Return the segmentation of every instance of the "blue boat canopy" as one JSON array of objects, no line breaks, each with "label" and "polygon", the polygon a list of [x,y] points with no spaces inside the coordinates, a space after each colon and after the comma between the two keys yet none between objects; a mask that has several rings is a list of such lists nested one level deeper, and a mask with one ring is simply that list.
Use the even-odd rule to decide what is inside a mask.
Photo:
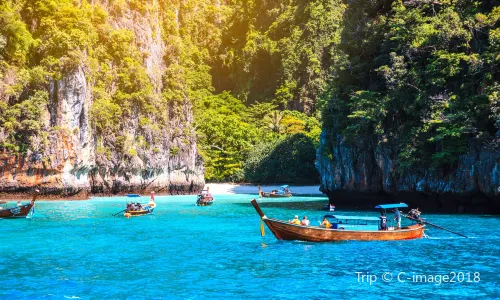
[{"label": "blue boat canopy", "polygon": [[136,197],[140,198],[142,196],[138,194],[128,194],[125,196],[133,198],[138,198]]},{"label": "blue boat canopy", "polygon": [[404,203],[401,203],[397,204],[384,204],[378,205],[374,208],[386,209],[401,208],[407,208],[408,206],[408,205]]},{"label": "blue boat canopy", "polygon": [[326,215],[323,217],[328,218],[333,218],[341,220],[357,220],[374,221],[378,221],[381,219],[378,217],[360,216],[350,216],[332,215]]},{"label": "blue boat canopy", "polygon": [[282,185],[281,188],[286,188],[290,185]]}]

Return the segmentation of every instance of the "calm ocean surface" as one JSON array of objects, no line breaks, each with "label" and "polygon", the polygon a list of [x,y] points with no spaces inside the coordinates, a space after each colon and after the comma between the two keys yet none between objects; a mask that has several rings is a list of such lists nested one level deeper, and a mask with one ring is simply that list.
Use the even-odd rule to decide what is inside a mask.
[{"label": "calm ocean surface", "polygon": [[[480,215],[422,215],[430,221],[473,237],[464,239],[447,232],[427,227],[427,238],[412,241],[315,243],[278,241],[267,228],[265,238],[260,235],[259,218],[249,201],[253,195],[219,195],[212,207],[198,207],[194,205],[197,196],[176,196],[156,197],[157,207],[154,215],[127,219],[120,214],[117,218],[110,215],[124,209],[126,197],[96,198],[89,201],[63,202],[37,202],[35,215],[33,219],[0,220],[0,299],[28,298],[33,299],[195,299],[204,298],[227,299],[309,299],[384,298],[388,299],[415,298],[454,298],[473,297],[500,298],[500,217]],[[285,219],[306,215],[315,226],[325,212],[320,210],[327,200],[323,198],[294,197],[286,200],[261,200],[261,206],[267,216]],[[437,281],[440,275],[454,276],[455,283],[414,282],[420,274]],[[344,211],[337,207],[338,214],[377,215],[375,210],[371,212]],[[382,279],[383,272],[390,272],[393,277],[385,274],[386,283]],[[367,274],[373,277],[360,277]]]}]

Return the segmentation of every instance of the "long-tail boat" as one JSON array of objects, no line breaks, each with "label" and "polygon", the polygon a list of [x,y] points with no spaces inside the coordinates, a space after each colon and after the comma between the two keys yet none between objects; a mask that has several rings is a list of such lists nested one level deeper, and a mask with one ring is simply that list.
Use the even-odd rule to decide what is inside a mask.
[{"label": "long-tail boat", "polygon": [[259,193],[259,197],[270,198],[283,198],[290,197],[293,195],[292,194],[288,188],[288,185],[285,185],[281,186],[279,190],[273,190],[270,192],[263,192],[259,184],[258,189]]},{"label": "long-tail boat", "polygon": [[[156,204],[154,201],[154,192],[151,192],[151,200],[147,203],[142,203],[138,202],[134,203],[132,202],[127,204],[127,208],[124,211],[124,216],[128,218],[132,216],[141,216],[151,214],[153,214],[154,209],[156,208]],[[135,194],[127,194],[126,196],[130,198],[137,198],[142,199],[141,195]]]},{"label": "long-tail boat", "polygon": [[[312,242],[324,242],[354,240],[366,241],[375,240],[405,240],[421,238],[423,235],[425,225],[419,223],[407,226],[400,229],[380,230],[380,218],[374,217],[362,217],[331,215],[324,215],[324,224],[330,224],[331,227],[327,228],[319,226],[308,226],[290,223],[286,221],[267,217],[263,212],[255,199],[251,202],[258,214],[277,239],[282,240],[296,240]],[[384,205],[385,209],[392,208],[391,205]]]},{"label": "long-tail boat", "polygon": [[196,206],[205,206],[212,205],[214,202],[215,201],[213,196],[212,195],[209,191],[209,187],[208,186],[206,190],[202,190],[197,196]]},{"label": "long-tail boat", "polygon": [[14,205],[13,207],[0,209],[0,219],[7,218],[22,218],[31,217],[34,213],[34,209],[35,203],[39,193],[39,190],[35,190],[35,192],[32,199],[30,203],[26,204],[21,204],[20,200],[15,207]]}]

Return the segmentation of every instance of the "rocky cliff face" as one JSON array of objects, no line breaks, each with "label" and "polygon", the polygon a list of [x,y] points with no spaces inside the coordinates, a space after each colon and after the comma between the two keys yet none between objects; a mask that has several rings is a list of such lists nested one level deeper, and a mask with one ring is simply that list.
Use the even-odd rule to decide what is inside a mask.
[{"label": "rocky cliff face", "polygon": [[341,135],[333,135],[325,129],[321,136],[321,144],[317,154],[317,165],[321,178],[321,190],[328,195],[331,203],[369,207],[381,202],[406,202],[410,205],[424,207],[438,211],[461,212],[479,212],[500,213],[500,151],[483,147],[475,148],[470,146],[470,151],[465,155],[460,156],[457,163],[453,168],[446,170],[434,170],[430,168],[417,168],[397,173],[394,164],[394,149],[384,144],[375,145],[362,142],[354,146],[346,144]]},{"label": "rocky cliff face", "polygon": [[[98,140],[95,129],[91,127],[90,117],[93,84],[89,70],[84,64],[75,71],[68,74],[60,80],[51,80],[49,86],[49,102],[44,113],[44,127],[48,135],[47,139],[48,143],[41,151],[28,150],[27,155],[14,155],[6,151],[0,154],[0,193],[19,193],[28,192],[38,186],[46,195],[87,197],[88,194],[110,194],[130,192],[141,192],[153,190],[174,194],[196,192],[204,186],[203,164],[197,153],[191,105],[188,99],[183,99],[177,107],[165,107],[165,116],[168,121],[168,127],[155,132],[142,129],[139,125],[139,116],[133,112],[131,117],[122,121],[121,129],[124,136],[133,141],[140,135],[150,146],[146,148],[134,148],[131,141],[130,147],[136,153],[125,158],[122,152],[112,151],[104,154],[99,152],[97,144]],[[110,24],[116,29],[126,29],[134,32],[136,45],[143,55],[144,59],[143,63],[154,89],[153,96],[160,97],[165,67],[164,60],[166,46],[161,37],[158,5],[157,1],[152,1],[147,12],[142,14],[125,8],[118,17],[110,13]],[[108,7],[106,1],[101,1],[104,8]]]}]

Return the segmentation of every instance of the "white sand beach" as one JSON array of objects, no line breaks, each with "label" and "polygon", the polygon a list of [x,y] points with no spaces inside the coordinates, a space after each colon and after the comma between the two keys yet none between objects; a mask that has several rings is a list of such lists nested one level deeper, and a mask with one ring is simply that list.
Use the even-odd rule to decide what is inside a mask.
[{"label": "white sand beach", "polygon": [[[209,187],[211,193],[214,194],[258,194],[258,185],[246,185],[226,183],[206,183],[205,188]],[[309,186],[298,186],[290,185],[289,188],[293,195],[323,195],[319,189],[319,185]],[[262,191],[269,192],[273,190],[278,189],[282,185],[261,185]]]}]

